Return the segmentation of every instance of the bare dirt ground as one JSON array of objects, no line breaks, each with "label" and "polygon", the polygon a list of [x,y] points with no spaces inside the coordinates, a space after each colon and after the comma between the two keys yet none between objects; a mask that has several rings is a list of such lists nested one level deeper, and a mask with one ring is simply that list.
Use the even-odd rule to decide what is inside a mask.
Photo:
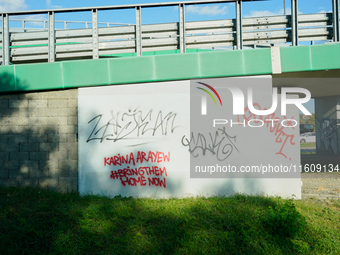
[{"label": "bare dirt ground", "polygon": [[[319,155],[315,154],[315,148],[311,148],[307,147],[301,149],[301,165],[309,164],[309,166],[319,164],[321,165],[323,170],[327,168],[327,172],[322,171],[321,173],[315,172],[314,173],[308,172],[310,173],[305,172],[301,174],[302,188],[302,199],[316,198],[317,199],[340,199],[340,155]],[[333,172],[330,171],[333,166]]]}]

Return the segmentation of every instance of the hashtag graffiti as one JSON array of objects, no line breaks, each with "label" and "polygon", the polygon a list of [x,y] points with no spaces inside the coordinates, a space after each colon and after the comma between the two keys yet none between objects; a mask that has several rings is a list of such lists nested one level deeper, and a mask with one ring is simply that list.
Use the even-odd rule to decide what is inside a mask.
[{"label": "hashtag graffiti", "polygon": [[119,173],[118,175],[117,171],[111,171],[111,172],[110,178],[113,179],[118,179],[119,177]]}]

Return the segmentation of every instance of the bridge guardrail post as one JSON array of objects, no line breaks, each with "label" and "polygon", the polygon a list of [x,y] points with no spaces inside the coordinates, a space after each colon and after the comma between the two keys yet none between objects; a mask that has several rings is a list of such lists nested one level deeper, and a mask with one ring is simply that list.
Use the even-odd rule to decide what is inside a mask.
[{"label": "bridge guardrail post", "polygon": [[99,46],[98,29],[98,10],[96,9],[92,9],[92,43],[93,43],[92,47],[92,51],[93,59],[99,59]]},{"label": "bridge guardrail post", "polygon": [[292,46],[297,46],[298,44],[298,8],[298,0],[291,0],[291,19],[292,37]]},{"label": "bridge guardrail post", "polygon": [[48,62],[55,62],[55,16],[54,12],[48,12],[48,50]]},{"label": "bridge guardrail post", "polygon": [[242,27],[242,1],[237,0],[235,3],[236,5],[236,41],[237,49],[241,49],[243,48]]},{"label": "bridge guardrail post", "polygon": [[10,53],[9,44],[10,40],[9,35],[9,15],[7,14],[2,14],[2,32],[3,30],[2,37],[2,44],[3,42],[2,49],[2,59],[3,57],[2,65],[9,65],[10,61]]},{"label": "bridge guardrail post", "polygon": [[333,41],[335,42],[339,42],[340,40],[340,28],[339,11],[339,0],[333,0],[332,2],[333,20]]},{"label": "bridge guardrail post", "polygon": [[186,52],[186,48],[185,31],[185,6],[184,4],[180,4],[179,7],[179,32],[180,38],[179,42],[180,48],[180,53],[184,53]]},{"label": "bridge guardrail post", "polygon": [[141,19],[141,8],[140,6],[136,6],[135,8],[136,16],[136,26],[135,30],[136,34],[136,43],[135,41],[136,47],[136,54],[137,56],[141,56],[142,54],[142,36]]}]

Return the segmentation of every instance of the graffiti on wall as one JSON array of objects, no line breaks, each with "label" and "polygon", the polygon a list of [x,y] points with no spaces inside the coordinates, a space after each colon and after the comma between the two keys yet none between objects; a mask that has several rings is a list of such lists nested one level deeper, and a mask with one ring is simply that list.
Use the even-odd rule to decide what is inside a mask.
[{"label": "graffiti on wall", "polygon": [[338,153],[338,143],[337,124],[337,120],[335,119],[329,118],[325,118],[321,120],[320,120],[316,118],[316,122],[317,138],[317,144],[316,144],[319,151],[322,147],[328,152],[332,152],[335,155],[339,154]]},{"label": "graffiti on wall", "polygon": [[116,142],[125,139],[135,138],[147,135],[155,136],[156,134],[165,135],[169,133],[173,133],[176,127],[175,125],[175,121],[177,114],[172,112],[163,113],[162,111],[154,112],[150,110],[146,112],[136,109],[135,110],[131,110],[121,113],[115,113],[111,112],[111,116],[106,116],[103,114],[99,114],[88,121],[88,124],[95,124],[88,137],[86,142],[97,141],[103,142],[104,141],[109,141]]},{"label": "graffiti on wall", "polygon": [[[177,114],[172,112],[163,113],[162,111],[154,112],[150,110],[144,114],[143,111],[135,109],[136,110],[129,110],[121,114],[111,112],[111,116],[106,116],[103,114],[99,114],[88,121],[88,124],[93,126],[87,139],[86,143],[93,141],[98,141],[102,143],[105,141],[117,142],[121,140],[136,138],[147,135],[151,136],[160,135],[164,136],[175,131],[175,122]],[[163,162],[170,162],[170,152],[150,151],[146,152],[142,151],[137,151],[136,153],[132,152],[125,155],[118,154],[110,157],[104,157],[104,167],[110,167],[108,177],[113,180],[119,180],[122,186],[156,186],[166,188],[166,180],[167,172],[166,168],[156,165]],[[132,146],[139,146],[147,143],[137,144],[129,145]],[[143,164],[147,163],[147,166],[143,166]]]},{"label": "graffiti on wall", "polygon": [[[161,187],[166,188],[166,180],[167,172],[166,167],[163,167],[156,165],[163,162],[170,162],[170,152],[151,151],[147,152],[142,151],[138,151],[136,154],[132,152],[123,156],[119,154],[111,157],[104,157],[104,167],[108,166],[109,167],[118,166],[118,169],[110,171],[109,177],[113,180],[119,180],[122,186],[157,186]],[[147,163],[149,165],[141,165]]]},{"label": "graffiti on wall", "polygon": [[[270,134],[274,134],[275,143],[282,145],[279,150],[275,154],[281,155],[287,159],[287,145],[295,145],[294,138],[294,134],[289,134],[288,129],[295,129],[294,121],[294,117],[288,118],[284,116],[283,120],[285,120],[285,126],[282,125],[282,120],[280,117],[276,116],[275,112],[269,115],[256,115],[250,111],[248,107],[245,108],[245,114],[241,116],[238,116],[238,122],[245,121],[247,124],[251,120],[255,120],[254,123],[258,123],[263,120],[265,126]],[[266,108],[262,109],[258,103],[254,103],[253,105],[255,109],[260,110],[267,110]]]},{"label": "graffiti on wall", "polygon": [[224,127],[217,129],[215,133],[209,132],[207,136],[201,133],[194,134],[192,131],[189,139],[185,136],[182,137],[182,145],[187,147],[192,156],[197,157],[201,155],[204,156],[208,153],[212,155],[216,155],[217,160],[222,161],[228,158],[232,154],[234,150],[239,151],[236,145],[236,136],[230,136],[226,131]]},{"label": "graffiti on wall", "polygon": [[[111,196],[161,197],[194,195],[203,194],[207,196],[228,192],[225,187],[234,186],[236,192],[243,192],[247,193],[258,192],[287,194],[285,185],[292,181],[278,185],[266,179],[261,180],[261,184],[251,190],[246,184],[247,173],[232,180],[224,173],[208,178],[203,174],[199,176],[192,176],[191,167],[197,165],[214,164],[224,162],[238,167],[242,164],[280,164],[286,159],[280,155],[267,156],[275,152],[273,147],[280,151],[276,143],[285,144],[281,150],[282,154],[287,154],[285,150],[290,146],[289,133],[280,131],[279,127],[272,131],[278,137],[267,139],[265,127],[250,133],[249,128],[237,127],[219,126],[213,129],[204,128],[212,123],[197,121],[196,126],[192,129],[192,113],[190,87],[190,81],[168,82],[132,85],[83,88],[79,90],[78,104],[79,152],[79,193],[84,194],[95,194]],[[258,116],[251,116],[247,112],[239,118],[254,119]],[[231,108],[226,108],[227,115],[221,115],[222,119],[230,116]],[[220,112],[215,108],[210,107],[214,112],[214,116],[220,117]],[[289,190],[289,194],[298,194],[298,190]],[[200,107],[197,107],[197,114],[201,115]],[[237,116],[232,116],[233,120],[237,121]],[[201,102],[199,96],[197,103]],[[197,163],[192,158],[197,159]]]},{"label": "graffiti on wall", "polygon": [[[206,135],[199,133],[195,134],[191,131],[190,139],[183,135],[182,140],[182,145],[187,146],[189,151],[193,157],[204,156],[209,153],[216,156],[217,160],[222,161],[227,159],[235,151],[240,152],[237,146],[237,139],[236,135],[231,135],[227,133],[225,127],[219,128],[214,132],[210,132]],[[294,134],[289,134],[288,129],[295,129],[295,122],[294,117],[288,118],[284,116],[285,123],[284,127],[281,123],[283,121],[274,113],[266,116],[260,115],[256,115],[250,111],[248,107],[244,107],[245,113],[246,114],[237,116],[237,121],[238,125],[243,125],[239,123],[248,123],[252,120],[255,125],[263,121],[269,133],[273,134],[276,143],[281,145],[280,150],[274,153],[280,155],[286,158],[288,158],[286,154],[288,145],[295,145]],[[255,102],[254,107],[258,110],[262,110],[259,104]],[[262,109],[266,111],[266,108]]]}]

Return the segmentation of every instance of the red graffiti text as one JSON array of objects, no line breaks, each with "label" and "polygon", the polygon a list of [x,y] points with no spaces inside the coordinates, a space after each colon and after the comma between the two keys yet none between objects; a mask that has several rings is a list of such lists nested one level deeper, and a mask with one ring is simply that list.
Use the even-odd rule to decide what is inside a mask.
[{"label": "red graffiti text", "polygon": [[166,152],[158,152],[160,151],[153,152],[151,151],[147,152],[139,151],[134,154],[132,151],[130,154],[122,155],[118,154],[114,156],[110,157],[104,157],[104,166],[110,165],[109,166],[113,165],[116,166],[116,165],[120,166],[123,164],[133,164],[134,166],[138,163],[148,162],[153,163],[169,162],[170,160],[170,152],[164,153]]}]

